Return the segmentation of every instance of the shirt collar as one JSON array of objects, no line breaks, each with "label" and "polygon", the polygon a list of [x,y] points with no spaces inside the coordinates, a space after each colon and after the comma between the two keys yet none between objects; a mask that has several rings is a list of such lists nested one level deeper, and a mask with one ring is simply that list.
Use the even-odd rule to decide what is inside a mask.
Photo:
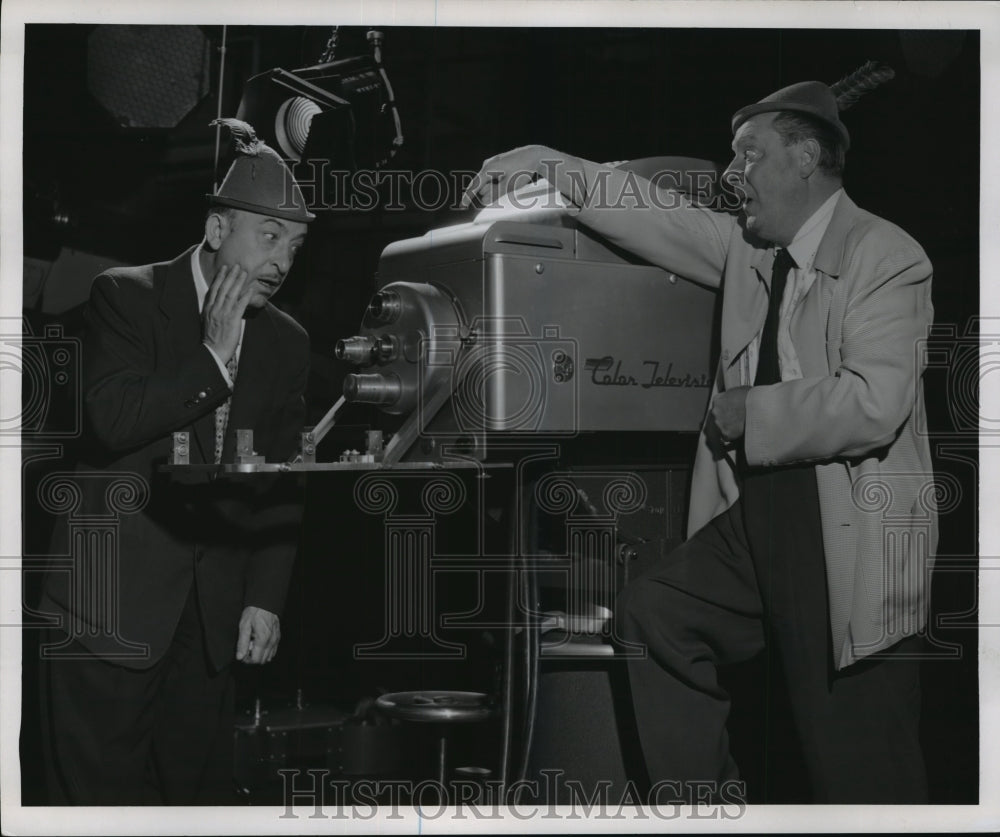
[{"label": "shirt collar", "polygon": [[837,202],[844,191],[841,187],[827,199],[802,226],[787,248],[789,254],[795,262],[799,269],[807,269],[811,267],[817,251],[832,218]]},{"label": "shirt collar", "polygon": [[202,251],[202,245],[198,245],[193,252],[191,258],[191,268],[194,279],[194,284],[197,296],[199,313],[203,312],[204,302],[209,288],[200,265],[200,255]]}]

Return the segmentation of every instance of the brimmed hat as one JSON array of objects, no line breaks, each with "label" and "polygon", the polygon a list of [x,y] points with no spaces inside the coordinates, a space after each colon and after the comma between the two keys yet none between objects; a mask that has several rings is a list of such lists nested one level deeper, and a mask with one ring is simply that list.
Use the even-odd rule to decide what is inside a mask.
[{"label": "brimmed hat", "polygon": [[732,130],[734,134],[743,123],[753,116],[761,113],[783,111],[793,111],[809,114],[823,121],[836,130],[843,142],[846,151],[850,145],[850,137],[846,126],[840,121],[837,99],[830,87],[819,81],[806,81],[787,86],[773,93],[756,103],[744,107],[737,111],[732,118]]},{"label": "brimmed hat", "polygon": [[292,221],[308,223],[317,217],[308,211],[304,197],[290,170],[278,153],[257,137],[253,128],[246,122],[229,118],[214,120],[211,125],[225,125],[232,132],[238,154],[217,192],[206,195],[210,204],[224,206]]}]

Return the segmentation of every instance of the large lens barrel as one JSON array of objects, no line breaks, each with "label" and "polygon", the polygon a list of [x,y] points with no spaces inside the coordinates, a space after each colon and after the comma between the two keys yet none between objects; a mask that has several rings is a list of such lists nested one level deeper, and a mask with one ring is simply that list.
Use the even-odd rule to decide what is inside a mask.
[{"label": "large lens barrel", "polygon": [[364,336],[355,336],[339,340],[335,345],[335,355],[337,359],[349,362],[359,366],[364,366],[374,362],[387,363],[395,359],[398,353],[397,340],[391,335],[379,335],[378,337]]},{"label": "large lens barrel", "polygon": [[400,397],[402,390],[401,382],[395,374],[348,374],[344,380],[343,390],[345,398],[350,402],[359,403],[366,403],[387,406],[394,404]]},{"label": "large lens barrel", "polygon": [[355,336],[338,340],[335,346],[335,355],[338,360],[346,361],[358,365],[366,365],[372,361],[376,344],[375,339],[367,336]]},{"label": "large lens barrel", "polygon": [[392,290],[384,289],[375,294],[369,304],[368,309],[368,314],[378,322],[384,324],[389,324],[394,322],[399,318],[403,308],[403,303],[399,294]]}]

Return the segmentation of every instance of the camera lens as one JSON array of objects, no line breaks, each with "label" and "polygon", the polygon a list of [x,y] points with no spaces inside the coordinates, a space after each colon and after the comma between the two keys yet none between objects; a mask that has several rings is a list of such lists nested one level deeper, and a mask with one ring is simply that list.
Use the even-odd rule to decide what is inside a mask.
[{"label": "camera lens", "polygon": [[335,355],[338,360],[348,361],[357,365],[363,365],[371,362],[375,348],[375,343],[372,338],[363,336],[355,336],[349,338],[338,340],[335,346]]},{"label": "camera lens", "polygon": [[402,300],[397,292],[389,290],[382,290],[375,295],[368,306],[368,312],[376,321],[387,324],[394,322],[398,319],[402,311]]},{"label": "camera lens", "polygon": [[344,396],[349,402],[374,404],[385,406],[390,406],[399,400],[402,389],[400,381],[396,375],[390,374],[348,374],[344,380]]}]

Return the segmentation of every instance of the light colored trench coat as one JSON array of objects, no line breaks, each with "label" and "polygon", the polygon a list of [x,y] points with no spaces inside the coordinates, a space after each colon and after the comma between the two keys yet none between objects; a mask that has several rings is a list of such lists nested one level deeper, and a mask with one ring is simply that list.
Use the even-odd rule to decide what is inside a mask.
[{"label": "light colored trench coat", "polygon": [[[803,378],[750,389],[746,404],[745,455],[751,466],[815,462],[827,569],[833,660],[840,669],[925,628],[931,573],[937,542],[937,511],[921,379],[925,361],[924,343],[933,317],[930,263],[920,246],[897,226],[860,209],[843,193],[814,259],[815,280],[793,313],[790,330]],[[590,189],[590,199],[577,219],[620,246],[680,276],[723,290],[720,360],[713,393],[751,383],[748,353],[765,320],[774,248],[745,232],[735,217],[691,205],[676,193],[659,192],[640,209],[628,205],[653,194],[649,182],[605,168],[600,190]],[[692,534],[735,502],[740,491],[731,461],[703,429],[693,471],[688,533]],[[602,168],[589,163],[588,184]],[[615,201],[623,192],[633,197]]]}]

